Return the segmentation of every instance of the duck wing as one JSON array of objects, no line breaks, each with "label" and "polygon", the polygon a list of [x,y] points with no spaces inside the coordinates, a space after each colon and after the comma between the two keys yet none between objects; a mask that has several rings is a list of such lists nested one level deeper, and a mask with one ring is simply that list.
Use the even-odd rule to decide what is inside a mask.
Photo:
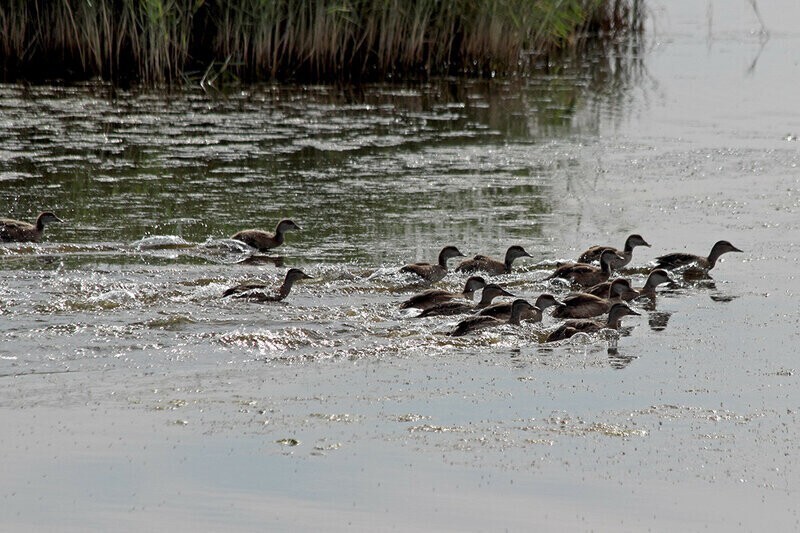
[{"label": "duck wing", "polygon": [[581,255],[578,260],[579,263],[586,263],[599,262],[601,256],[604,250],[609,250],[614,251],[616,254],[617,250],[612,247],[608,246],[594,246],[584,251]]},{"label": "duck wing", "polygon": [[262,290],[268,288],[268,285],[262,282],[246,282],[227,289],[223,292],[222,296],[225,297],[233,295],[240,295],[247,292],[251,291],[255,291]]},{"label": "duck wing", "polygon": [[610,306],[606,299],[585,293],[579,293],[567,297],[563,299],[564,305],[560,305],[555,308],[553,312],[553,316],[559,318],[589,318],[597,316],[607,312]]},{"label": "duck wing", "polygon": [[503,322],[493,317],[476,315],[460,321],[456,326],[449,334],[451,336],[462,336],[470,332],[502,324]]},{"label": "duck wing", "polygon": [[656,258],[656,267],[658,268],[673,269],[682,267],[697,263],[698,259],[698,256],[686,253],[671,253]]}]

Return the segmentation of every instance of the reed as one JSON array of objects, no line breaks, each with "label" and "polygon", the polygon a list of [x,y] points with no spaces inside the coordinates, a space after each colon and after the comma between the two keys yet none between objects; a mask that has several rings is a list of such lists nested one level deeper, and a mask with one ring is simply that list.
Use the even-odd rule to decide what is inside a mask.
[{"label": "reed", "polygon": [[537,60],[577,47],[588,40],[613,39],[619,32],[640,30],[642,10],[637,0],[119,0],[4,0],[0,5],[0,62],[5,80],[61,78],[74,79],[100,77],[114,81],[160,84],[199,78],[210,79],[224,74],[246,80],[310,80],[415,79],[439,75],[502,76],[527,73]]}]

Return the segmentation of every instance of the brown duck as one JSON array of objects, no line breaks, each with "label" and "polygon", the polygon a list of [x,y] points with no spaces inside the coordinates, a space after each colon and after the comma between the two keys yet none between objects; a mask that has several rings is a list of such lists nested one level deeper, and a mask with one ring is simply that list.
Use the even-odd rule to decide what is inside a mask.
[{"label": "brown duck", "polygon": [[429,289],[413,296],[400,304],[400,308],[404,309],[409,308],[416,308],[424,310],[443,302],[458,298],[471,300],[475,291],[484,288],[486,284],[485,280],[479,276],[471,276],[466,282],[462,293],[454,293],[439,289]]},{"label": "brown duck", "polygon": [[544,279],[546,280],[560,278],[585,287],[589,287],[604,282],[610,277],[611,271],[611,260],[619,257],[613,250],[605,250],[601,253],[600,260],[600,267],[583,263],[567,263],[557,268],[554,273]]},{"label": "brown duck", "polygon": [[721,255],[730,252],[743,252],[734,246],[729,242],[725,240],[721,240],[714,244],[708,257],[704,257],[692,254],[684,253],[673,253],[664,255],[656,258],[656,267],[666,269],[681,269],[687,267],[697,268],[702,271],[706,272],[712,269]]},{"label": "brown duck", "polygon": [[477,255],[473,258],[461,262],[455,269],[458,272],[470,272],[483,271],[495,275],[507,274],[511,272],[512,264],[515,259],[522,257],[532,257],[520,246],[515,245],[508,248],[503,262],[494,259],[484,255]]},{"label": "brown duck", "polygon": [[261,251],[265,251],[284,244],[284,234],[288,231],[302,229],[291,220],[285,219],[280,221],[276,227],[275,233],[273,234],[257,229],[248,229],[237,232],[230,238],[243,242],[248,245]]},{"label": "brown duck", "polygon": [[[542,321],[542,314],[545,309],[551,306],[560,305],[562,302],[549,294],[542,294],[537,299],[534,305],[522,312],[521,320],[537,322]],[[511,314],[512,306],[512,302],[503,302],[491,305],[479,311],[477,315],[490,316],[502,320],[508,320]]]},{"label": "brown duck", "polygon": [[37,242],[41,239],[46,224],[54,222],[64,222],[52,212],[47,211],[39,214],[34,224],[22,221],[6,218],[0,218],[0,241],[5,242]]},{"label": "brown duck", "polygon": [[499,326],[504,324],[519,325],[523,314],[527,311],[532,308],[531,304],[523,299],[516,299],[511,305],[511,312],[508,320],[503,320],[492,316],[482,315],[475,315],[467,318],[459,322],[454,329],[447,335],[454,336],[462,336],[468,333],[482,329]]},{"label": "brown duck", "polygon": [[622,317],[629,315],[637,315],[641,314],[633,310],[624,301],[613,305],[609,311],[608,319],[605,322],[597,320],[587,319],[581,319],[567,320],[555,330],[548,335],[546,342],[550,342],[567,339],[576,334],[581,332],[586,333],[594,333],[606,328],[614,329],[618,329],[620,325]]},{"label": "brown duck", "polygon": [[605,297],[601,297],[590,293],[574,293],[563,298],[562,304],[557,306],[553,311],[552,316],[558,318],[589,318],[601,315],[609,311],[613,304],[622,301],[622,296],[627,294],[638,295],[632,291],[629,281],[623,278],[617,278],[609,284]]},{"label": "brown duck", "polygon": [[611,265],[612,269],[618,269],[631,262],[633,249],[637,246],[651,246],[638,234],[632,234],[626,240],[622,251],[609,246],[594,246],[586,250],[578,259],[578,263],[586,263],[599,262],[601,254],[605,250],[610,250],[617,254],[618,258],[612,258]]},{"label": "brown duck", "polygon": [[278,289],[276,293],[270,294],[264,291],[270,286],[266,284],[259,282],[244,283],[227,289],[223,292],[223,297],[232,296],[236,298],[242,298],[262,302],[276,302],[285,299],[289,294],[293,284],[302,279],[314,279],[298,268],[291,268],[286,274],[284,281]]},{"label": "brown duck", "polygon": [[406,273],[412,273],[430,282],[437,282],[444,278],[448,271],[447,264],[448,260],[455,257],[465,257],[455,246],[446,246],[440,252],[438,258],[438,264],[433,264],[424,262],[408,264],[401,268],[399,272]]},{"label": "brown duck", "polygon": [[515,296],[498,285],[493,283],[489,283],[483,288],[479,302],[473,306],[466,302],[455,300],[450,300],[437,304],[422,311],[417,317],[440,316],[447,316],[468,313],[483,309],[490,305],[495,298],[502,296],[514,297]]}]

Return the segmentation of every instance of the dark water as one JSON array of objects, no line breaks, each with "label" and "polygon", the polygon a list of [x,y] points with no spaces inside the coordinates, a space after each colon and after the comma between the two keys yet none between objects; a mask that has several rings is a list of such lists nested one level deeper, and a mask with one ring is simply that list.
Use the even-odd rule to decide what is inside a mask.
[{"label": "dark water", "polygon": [[[48,227],[42,244],[0,244],[0,414],[4,427],[4,473],[0,493],[11,530],[318,530],[523,530],[534,524],[553,530],[797,529],[798,452],[797,293],[800,110],[796,101],[800,33],[789,23],[796,4],[758,5],[767,35],[749,2],[731,9],[713,3],[653,6],[646,40],[611,50],[610,58],[558,65],[540,78],[515,81],[436,81],[424,86],[312,87],[262,86],[229,93],[117,93],[97,84],[69,88],[0,86],[0,203],[2,215],[32,220],[40,209],[53,209],[66,223]],[[511,244],[521,244],[533,255],[497,281],[525,298],[565,288],[541,282],[558,260],[572,259],[592,243],[621,244],[631,232],[643,234],[653,248],[637,248],[629,274],[640,287],[652,258],[672,250],[707,254],[713,241],[727,238],[746,252],[724,256],[708,280],[669,286],[641,316],[628,318],[620,339],[580,339],[548,347],[539,341],[556,319],[454,339],[444,336],[453,318],[413,319],[396,305],[421,286],[396,270],[408,260],[433,260],[443,245],[498,256]],[[286,267],[300,267],[316,278],[297,285],[285,303],[267,305],[219,298],[224,287],[253,278],[278,284]],[[282,217],[292,217],[304,230],[288,234],[276,267],[228,239],[244,226],[271,229]],[[454,272],[436,286],[456,290],[467,277]]]}]

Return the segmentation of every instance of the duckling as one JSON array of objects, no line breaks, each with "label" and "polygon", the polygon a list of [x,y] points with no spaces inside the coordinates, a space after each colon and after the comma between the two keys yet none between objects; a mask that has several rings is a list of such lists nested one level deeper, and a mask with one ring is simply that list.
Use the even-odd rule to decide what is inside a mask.
[{"label": "duckling", "polygon": [[611,250],[617,254],[618,258],[612,258],[611,267],[616,270],[631,262],[633,249],[637,246],[651,246],[638,234],[632,234],[626,239],[623,252],[609,246],[595,246],[591,247],[582,253],[578,260],[579,263],[591,263],[595,261],[599,261],[601,255],[604,250]]},{"label": "duckling", "polygon": [[424,263],[426,262],[408,264],[401,268],[399,272],[406,273],[412,273],[432,283],[439,281],[444,278],[448,271],[447,264],[448,259],[456,257],[466,257],[454,246],[446,246],[440,252],[438,258],[438,264]]},{"label": "duckling", "polygon": [[[550,306],[559,305],[563,303],[552,295],[548,294],[542,294],[537,299],[534,305],[529,309],[523,312],[521,319],[536,322],[541,322],[543,311]],[[477,314],[483,316],[490,316],[502,320],[508,320],[511,314],[512,306],[512,302],[501,302],[481,309]]]},{"label": "duckling", "polygon": [[237,232],[230,238],[243,242],[248,245],[261,251],[265,251],[283,244],[285,232],[293,230],[302,230],[299,226],[291,220],[285,219],[280,221],[276,227],[274,235],[258,229],[248,229]]},{"label": "duckling", "polygon": [[505,255],[504,263],[484,255],[477,255],[473,258],[461,262],[455,270],[458,272],[467,272],[484,271],[494,275],[498,275],[510,273],[513,261],[520,257],[532,257],[520,246],[516,245],[509,247]]},{"label": "duckling", "polygon": [[666,269],[680,269],[686,267],[695,267],[706,273],[712,269],[721,255],[728,252],[743,252],[734,246],[729,242],[725,240],[720,240],[714,244],[708,257],[704,257],[686,253],[673,253],[660,256],[656,258],[656,267]]},{"label": "duckling", "polygon": [[618,329],[620,325],[622,317],[629,315],[641,315],[632,309],[624,302],[620,302],[614,304],[609,311],[607,321],[603,321],[588,319],[581,319],[567,320],[555,330],[548,335],[546,342],[556,341],[566,339],[580,332],[587,333],[594,333],[606,328],[614,329]]},{"label": "duckling", "polygon": [[492,316],[482,315],[475,315],[467,318],[461,321],[456,325],[455,329],[447,334],[451,336],[462,336],[470,332],[491,327],[499,326],[504,324],[519,325],[522,315],[533,307],[530,303],[523,299],[516,299],[511,305],[511,312],[508,320],[502,320]]},{"label": "duckling", "polygon": [[633,293],[629,281],[623,278],[617,278],[610,283],[606,296],[602,297],[587,293],[576,293],[569,295],[563,299],[563,303],[554,309],[552,316],[558,318],[588,318],[597,316],[608,312],[614,303],[622,301],[622,295],[630,293],[637,295],[639,293]]},{"label": "duckling", "polygon": [[442,302],[422,311],[417,317],[440,316],[446,316],[467,313],[478,310],[483,309],[491,304],[494,299],[500,296],[506,296],[513,297],[515,296],[496,284],[490,283],[483,288],[480,301],[473,306],[468,303],[455,300]]},{"label": "duckling", "polygon": [[291,268],[287,272],[284,280],[276,294],[268,294],[263,291],[269,286],[258,282],[245,283],[226,289],[223,293],[222,297],[232,296],[236,298],[244,298],[261,302],[276,302],[285,299],[289,294],[292,286],[296,281],[313,278],[297,268]]},{"label": "duckling", "polygon": [[546,280],[559,278],[568,280],[576,284],[586,287],[592,286],[606,281],[610,277],[611,271],[611,261],[615,258],[621,258],[613,250],[604,250],[600,256],[600,267],[583,263],[567,263],[557,268],[554,273],[544,279]]},{"label": "duckling", "polygon": [[412,308],[427,309],[439,303],[457,298],[472,299],[474,292],[485,287],[486,283],[482,277],[478,276],[471,276],[466,282],[462,293],[453,293],[439,289],[429,289],[413,296],[400,304],[400,309]]},{"label": "duckling", "polygon": [[7,218],[0,218],[0,242],[39,242],[42,236],[46,224],[53,222],[64,222],[52,212],[46,211],[40,213],[37,218],[35,224],[31,224],[26,222]]}]

